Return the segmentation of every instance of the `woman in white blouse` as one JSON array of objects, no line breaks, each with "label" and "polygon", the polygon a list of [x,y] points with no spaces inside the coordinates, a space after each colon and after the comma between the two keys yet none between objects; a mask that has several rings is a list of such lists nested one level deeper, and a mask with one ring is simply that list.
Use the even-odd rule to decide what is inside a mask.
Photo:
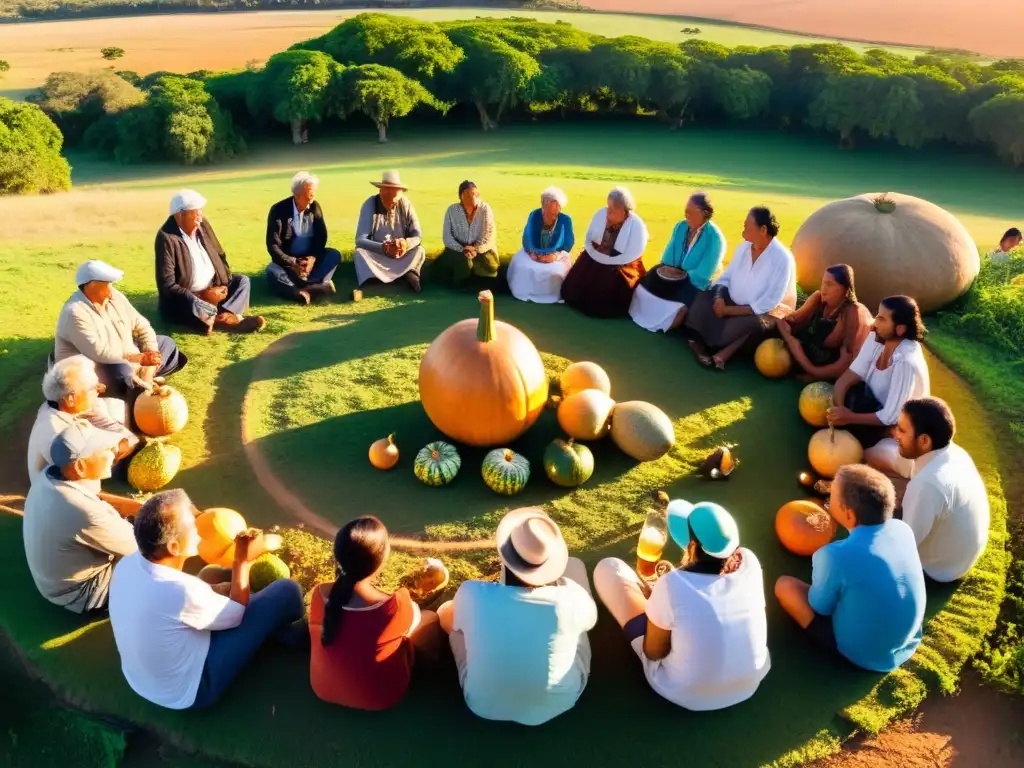
[{"label": "woman in white blouse", "polygon": [[834,388],[833,405],[828,412],[829,424],[845,428],[856,436],[865,448],[865,462],[892,476],[909,478],[912,462],[901,457],[897,443],[889,434],[906,402],[910,400],[930,396],[929,372],[920,341],[926,331],[918,306],[913,298],[906,296],[892,296],[882,300],[873,324],[874,335],[866,340],[851,366],[838,380]]},{"label": "woman in white blouse", "polygon": [[744,223],[743,238],[726,269],[710,289],[699,294],[687,315],[683,326],[690,339],[690,345],[701,365],[723,370],[729,359],[744,346],[754,347],[774,325],[776,318],[788,315],[796,306],[795,260],[789,250],[778,241],[779,224],[768,208],[759,206],[751,209]]},{"label": "woman in white blouse", "polygon": [[452,204],[445,213],[442,232],[445,249],[436,260],[433,266],[433,277],[437,282],[454,287],[463,287],[469,283],[472,277],[495,278],[498,273],[497,234],[492,210],[489,205],[481,200],[476,184],[466,179],[459,186],[460,202]]}]

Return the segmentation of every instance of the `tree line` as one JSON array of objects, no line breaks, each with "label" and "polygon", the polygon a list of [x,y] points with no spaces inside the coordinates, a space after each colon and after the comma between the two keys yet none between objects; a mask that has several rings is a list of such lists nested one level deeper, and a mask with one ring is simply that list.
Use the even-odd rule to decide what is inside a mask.
[{"label": "tree line", "polygon": [[745,125],[770,130],[817,130],[833,135],[846,149],[877,140],[911,148],[937,144],[987,148],[1012,165],[1024,165],[1024,60],[1005,60],[983,65],[963,55],[927,53],[911,58],[880,49],[860,53],[836,43],[732,48],[696,38],[675,45],[632,36],[609,38],[584,32],[564,22],[546,23],[527,18],[473,19],[439,23],[366,12],[348,20],[322,36],[296,44],[265,62],[232,72],[155,73],[142,77],[130,72],[53,73],[33,100],[60,129],[67,145],[95,151],[127,163],[172,160],[187,164],[213,162],[244,151],[246,138],[289,134],[296,143],[332,130],[337,121],[361,119],[373,125],[384,142],[391,122],[413,114],[477,120],[485,132],[508,121],[525,119],[565,120],[613,115],[661,121],[674,131],[689,125]]}]

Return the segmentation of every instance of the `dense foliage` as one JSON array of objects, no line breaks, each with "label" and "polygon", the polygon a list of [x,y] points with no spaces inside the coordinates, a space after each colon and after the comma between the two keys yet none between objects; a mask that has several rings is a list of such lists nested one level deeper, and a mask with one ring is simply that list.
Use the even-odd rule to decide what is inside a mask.
[{"label": "dense foliage", "polygon": [[48,193],[68,189],[71,185],[71,165],[60,155],[63,142],[60,130],[37,106],[0,97],[0,194]]}]

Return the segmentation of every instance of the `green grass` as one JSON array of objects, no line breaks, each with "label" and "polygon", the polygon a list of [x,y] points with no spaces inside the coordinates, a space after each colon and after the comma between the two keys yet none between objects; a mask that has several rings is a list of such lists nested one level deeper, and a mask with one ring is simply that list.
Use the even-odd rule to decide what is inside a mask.
[{"label": "green grass", "polygon": [[[277,474],[314,512],[336,521],[374,511],[394,530],[448,539],[487,535],[504,508],[543,503],[559,521],[574,552],[591,565],[607,554],[629,557],[643,513],[642,496],[661,486],[677,497],[720,501],[738,516],[745,544],[755,550],[765,567],[773,670],[754,699],[726,712],[699,714],[672,708],[648,690],[618,630],[605,615],[593,635],[593,677],[576,710],[542,728],[528,730],[476,720],[464,708],[452,669],[418,685],[397,711],[370,716],[320,704],[308,687],[308,662],[302,655],[267,654],[256,672],[233,688],[224,704],[200,716],[159,710],[133,696],[121,678],[108,624],[102,621],[83,630],[73,617],[41,603],[24,568],[17,518],[0,518],[0,580],[6,585],[0,623],[36,668],[74,702],[147,727],[213,757],[255,765],[440,763],[450,747],[487,755],[489,764],[511,765],[541,754],[556,762],[676,764],[658,738],[620,742],[596,735],[635,721],[655,733],[699,728],[686,758],[721,765],[793,764],[834,750],[855,728],[874,730],[917,705],[928,690],[948,692],[992,625],[1004,590],[1006,519],[997,438],[980,403],[963,382],[933,360],[933,389],[955,407],[964,443],[987,478],[993,510],[991,542],[983,560],[959,588],[931,589],[925,644],[903,671],[883,677],[846,668],[816,654],[769,596],[777,574],[809,575],[809,562],[784,553],[773,535],[774,512],[800,493],[796,483],[811,432],[796,416],[797,383],[768,382],[742,362],[725,376],[699,370],[679,340],[646,333],[627,321],[591,321],[559,306],[524,305],[499,295],[498,316],[530,334],[553,374],[568,360],[593,359],[608,368],[617,400],[646,399],[663,407],[675,424],[678,446],[660,461],[637,466],[608,444],[596,445],[597,470],[591,482],[572,494],[549,487],[536,460],[557,429],[551,411],[515,446],[533,460],[536,477],[513,503],[489,493],[477,476],[481,452],[465,450],[461,476],[447,489],[424,488],[412,478],[411,457],[435,433],[416,400],[416,365],[421,350],[449,323],[477,313],[474,297],[433,289],[302,309],[273,301],[257,281],[254,301],[269,320],[265,333],[252,338],[176,336],[192,362],[173,382],[188,397],[192,418],[176,441],[184,450],[184,468],[173,484],[187,489],[200,506],[232,505],[260,525],[288,522],[258,486],[240,445],[242,401],[250,392],[250,434]],[[59,198],[1,201],[0,226],[6,227],[0,310],[10,362],[0,366],[0,392],[6,394],[5,429],[38,402],[38,372],[75,264],[94,254],[127,269],[125,288],[140,308],[153,314],[152,239],[172,190],[187,182],[210,199],[208,213],[236,269],[257,275],[265,261],[261,244],[266,207],[286,193],[288,177],[299,166],[318,171],[333,240],[347,250],[359,205],[384,167],[400,167],[420,214],[431,251],[440,248],[437,225],[461,178],[472,177],[495,208],[505,254],[514,251],[524,217],[548,182],[562,182],[580,231],[612,183],[630,183],[653,234],[649,260],[655,262],[695,177],[713,190],[719,223],[733,244],[746,208],[764,200],[780,213],[787,243],[803,218],[828,198],[891,187],[932,198],[956,211],[983,244],[999,236],[1011,211],[1013,174],[950,157],[934,169],[927,157],[867,153],[853,157],[812,141],[740,134],[570,128],[544,131],[510,130],[491,137],[457,130],[414,139],[400,135],[385,149],[363,137],[295,149],[282,144],[215,171],[127,170],[76,162],[76,173],[91,186]],[[741,467],[728,483],[704,483],[693,477],[692,468],[716,443],[737,442]],[[370,441],[396,431],[403,459],[391,474],[377,473],[365,461]],[[483,551],[467,557],[443,556],[461,579],[493,571],[495,556]],[[289,332],[291,345],[261,362],[260,352]],[[392,584],[411,559],[399,554],[386,575]],[[343,266],[339,296],[354,287],[350,265]],[[26,285],[54,286],[29,294]],[[516,751],[499,749],[515,737]]]}]

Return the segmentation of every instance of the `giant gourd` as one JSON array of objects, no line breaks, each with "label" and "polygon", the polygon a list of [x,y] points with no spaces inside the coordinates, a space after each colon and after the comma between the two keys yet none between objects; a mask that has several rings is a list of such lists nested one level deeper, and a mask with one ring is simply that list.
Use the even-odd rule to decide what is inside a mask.
[{"label": "giant gourd", "polygon": [[474,446],[495,446],[512,442],[532,426],[544,408],[548,397],[548,382],[539,353],[526,335],[511,325],[495,320],[493,296],[489,290],[479,293],[480,313],[478,320],[467,319],[450,326],[431,343],[421,361],[419,372],[420,399],[428,417],[441,432],[457,441]]},{"label": "giant gourd", "polygon": [[808,446],[808,458],[815,471],[820,475],[826,478],[833,478],[841,466],[860,463],[863,457],[863,449],[859,441],[848,431],[830,428],[820,430],[813,435]]},{"label": "giant gourd", "polygon": [[797,282],[808,293],[817,288],[826,267],[839,263],[849,264],[855,271],[858,298],[874,313],[884,297],[901,294],[913,296],[924,313],[940,309],[966,292],[980,270],[979,251],[967,230],[951,213],[926,200],[899,193],[870,193],[828,203],[810,216],[796,233],[792,245],[797,268]]}]

